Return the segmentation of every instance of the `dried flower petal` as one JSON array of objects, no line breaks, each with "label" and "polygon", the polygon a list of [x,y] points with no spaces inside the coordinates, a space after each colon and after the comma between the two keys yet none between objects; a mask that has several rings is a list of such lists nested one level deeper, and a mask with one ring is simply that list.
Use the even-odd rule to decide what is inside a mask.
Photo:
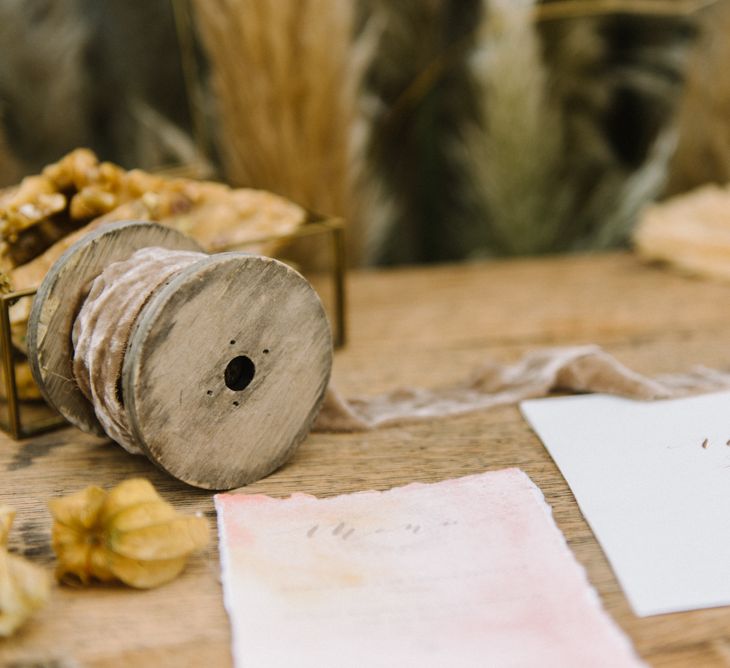
[{"label": "dried flower petal", "polygon": [[65,525],[78,531],[89,529],[97,524],[99,517],[99,512],[107,496],[104,490],[95,486],[91,486],[79,492],[49,501],[49,507],[53,516],[57,523]]},{"label": "dried flower petal", "polygon": [[39,608],[47,601],[50,591],[50,579],[44,570],[32,564],[22,557],[10,554],[6,550],[7,538],[15,513],[10,507],[2,505],[0,509],[0,637],[8,637],[13,633]]},{"label": "dried flower petal", "polygon": [[174,559],[154,561],[141,561],[113,555],[112,569],[118,579],[137,588],[151,588],[161,585],[174,579],[183,571],[187,557],[181,557]]},{"label": "dried flower petal", "polygon": [[113,531],[109,541],[115,553],[134,559],[145,560],[169,559],[183,556],[206,544],[208,536],[208,529],[204,519],[197,517],[183,517],[170,521],[128,531]]},{"label": "dried flower petal", "polygon": [[115,514],[135,504],[148,503],[164,503],[150,482],[145,479],[131,479],[121,483],[108,492],[100,521],[104,523],[108,522]]},{"label": "dried flower petal", "polygon": [[177,517],[177,513],[173,507],[166,503],[158,501],[148,501],[131,505],[117,512],[112,516],[114,524],[115,530],[120,531],[128,531],[143,528],[173,520]]},{"label": "dried flower petal", "polygon": [[84,584],[93,579],[102,581],[119,580],[133,587],[144,588],[154,587],[174,579],[183,569],[188,555],[206,545],[209,539],[207,522],[201,517],[179,515],[172,506],[163,500],[147,480],[133,479],[122,483],[107,493],[96,486],[66,497],[52,500],[49,505],[55,521],[53,528],[53,546],[59,561],[57,577],[75,576]]}]

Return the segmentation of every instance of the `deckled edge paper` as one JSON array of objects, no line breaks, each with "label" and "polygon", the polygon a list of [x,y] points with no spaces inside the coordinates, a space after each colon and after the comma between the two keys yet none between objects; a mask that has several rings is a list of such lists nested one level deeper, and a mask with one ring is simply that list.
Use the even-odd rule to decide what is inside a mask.
[{"label": "deckled edge paper", "polygon": [[316,666],[345,665],[357,657],[357,666],[419,665],[500,666],[513,665],[622,667],[642,665],[628,639],[605,612],[581,565],[575,560],[541,492],[520,469],[508,469],[431,484],[416,483],[382,492],[371,491],[320,499],[299,493],[282,500],[260,495],[220,494],[216,496],[225,605],[231,620],[235,666]]}]

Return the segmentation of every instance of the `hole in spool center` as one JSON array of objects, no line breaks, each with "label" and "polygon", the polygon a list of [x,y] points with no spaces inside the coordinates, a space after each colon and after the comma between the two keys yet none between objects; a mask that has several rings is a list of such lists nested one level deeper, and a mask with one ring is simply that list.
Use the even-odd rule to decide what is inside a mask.
[{"label": "hole in spool center", "polygon": [[231,390],[236,391],[240,391],[246,388],[251,382],[255,375],[255,366],[253,362],[249,357],[243,355],[232,358],[227,365],[224,374],[224,381],[226,386]]}]

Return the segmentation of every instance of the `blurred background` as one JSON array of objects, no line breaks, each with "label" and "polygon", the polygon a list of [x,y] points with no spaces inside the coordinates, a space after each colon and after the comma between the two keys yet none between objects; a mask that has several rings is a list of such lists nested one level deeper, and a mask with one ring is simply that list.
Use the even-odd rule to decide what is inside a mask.
[{"label": "blurred background", "polygon": [[126,168],[167,169],[172,167],[234,185],[268,189],[313,210],[347,219],[350,258],[354,264],[405,264],[608,248],[625,246],[645,205],[708,183],[727,184],[730,171],[730,0],[603,0],[205,0],[0,0],[0,187],[11,185],[81,145]]}]

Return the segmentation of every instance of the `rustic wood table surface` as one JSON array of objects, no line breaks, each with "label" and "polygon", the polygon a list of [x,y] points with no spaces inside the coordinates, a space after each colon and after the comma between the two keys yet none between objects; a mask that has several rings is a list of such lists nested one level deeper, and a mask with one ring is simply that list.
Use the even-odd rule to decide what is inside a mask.
[{"label": "rustic wood table surface", "polygon": [[[458,380],[485,359],[511,360],[534,347],[596,342],[638,371],[652,373],[684,370],[695,364],[730,367],[730,285],[694,280],[639,263],[630,253],[355,273],[349,281],[351,343],[336,355],[334,381],[345,395],[375,393],[406,384],[432,386]],[[654,666],[730,666],[730,607],[639,619],[633,615],[606,560],[559,471],[514,406],[482,413],[366,433],[310,435],[291,462],[274,474],[248,487],[248,491],[281,497],[297,491],[325,496],[367,489],[383,489],[413,481],[429,482],[511,466],[521,467],[543,491],[558,524],[610,614],[631,637],[639,654]],[[111,585],[88,588],[54,587],[51,603],[12,639],[0,642],[0,666],[225,666],[231,664],[229,627],[222,600],[216,540],[204,554],[194,557],[181,578],[156,590],[141,592]],[[184,486],[154,468],[145,458],[131,456],[112,443],[67,428],[18,443],[0,435],[0,500],[18,508],[11,548],[53,568],[46,500],[94,484],[111,486],[130,476],[147,476],[179,510],[205,512],[214,538],[215,520],[212,494]]]}]

